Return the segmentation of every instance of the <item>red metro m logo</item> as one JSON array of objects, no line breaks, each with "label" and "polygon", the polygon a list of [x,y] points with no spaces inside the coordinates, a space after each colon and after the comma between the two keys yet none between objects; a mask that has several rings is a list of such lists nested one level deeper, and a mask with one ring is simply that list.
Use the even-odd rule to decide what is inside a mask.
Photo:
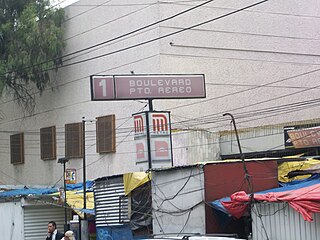
[{"label": "red metro m logo", "polygon": [[134,117],[134,130],[136,135],[140,135],[144,133],[144,120],[142,116],[143,115],[137,115],[135,116]]},{"label": "red metro m logo", "polygon": [[159,135],[169,134],[169,124],[168,115],[164,113],[154,113],[151,115],[152,121],[152,134],[161,134]]}]

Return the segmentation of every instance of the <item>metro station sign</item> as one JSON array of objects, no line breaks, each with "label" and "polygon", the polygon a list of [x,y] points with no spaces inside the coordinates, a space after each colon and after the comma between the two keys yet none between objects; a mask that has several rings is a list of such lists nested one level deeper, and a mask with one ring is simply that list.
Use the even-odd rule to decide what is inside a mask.
[{"label": "metro station sign", "polygon": [[204,74],[182,75],[184,74],[176,74],[172,75],[116,75],[110,76],[92,75],[90,80],[91,88],[91,98],[93,101],[110,100],[122,100],[145,99],[154,99],[177,98],[205,98],[206,96]]},{"label": "metro station sign", "polygon": [[304,125],[300,125],[302,126],[296,126],[284,127],[285,141],[285,147],[288,148],[300,148],[319,147],[320,145],[320,126],[314,126],[312,127]]},{"label": "metro station sign", "polygon": [[161,112],[157,111],[148,112],[144,112],[133,114],[134,124],[134,134],[136,153],[136,164],[139,164],[140,166],[144,166],[144,170],[148,169],[149,162],[152,168],[171,167],[172,165],[172,154],[171,137],[170,116],[170,112],[162,111]]}]

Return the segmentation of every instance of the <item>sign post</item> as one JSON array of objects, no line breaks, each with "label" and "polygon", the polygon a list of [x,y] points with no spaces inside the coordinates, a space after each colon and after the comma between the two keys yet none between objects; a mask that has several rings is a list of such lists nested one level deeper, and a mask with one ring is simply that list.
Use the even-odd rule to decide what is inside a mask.
[{"label": "sign post", "polygon": [[149,111],[140,113],[133,114],[135,134],[136,163],[146,169],[165,167],[169,167],[173,165],[173,161],[170,112],[159,112],[153,111],[153,106],[152,101],[155,99],[177,99],[202,98],[206,97],[204,74],[148,74],[143,75],[94,75],[90,77],[91,93],[91,101],[135,100],[140,99],[148,99]]}]

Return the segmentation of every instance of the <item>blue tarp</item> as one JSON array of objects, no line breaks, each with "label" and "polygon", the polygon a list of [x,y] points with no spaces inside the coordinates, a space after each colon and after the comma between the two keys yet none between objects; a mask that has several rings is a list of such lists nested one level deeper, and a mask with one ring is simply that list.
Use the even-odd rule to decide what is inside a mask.
[{"label": "blue tarp", "polygon": [[[83,183],[79,183],[75,184],[66,184],[66,188],[68,191],[75,190],[82,190],[83,188]],[[86,181],[86,190],[88,191],[92,191],[93,183],[93,181]]]},{"label": "blue tarp", "polygon": [[[271,192],[282,192],[287,191],[300,189],[302,188],[311,186],[320,183],[320,174],[317,174],[309,178],[301,180],[296,180],[292,182],[286,184],[282,187],[276,188],[254,193],[255,194],[263,194]],[[213,208],[222,212],[226,214],[230,215],[229,213],[224,207],[221,203],[221,202],[230,201],[230,197],[226,197],[210,202],[210,204]]]},{"label": "blue tarp", "polygon": [[79,212],[88,214],[93,215],[95,215],[95,210],[93,209],[73,209],[78,211],[79,211]]},{"label": "blue tarp", "polygon": [[99,240],[133,240],[133,235],[131,230],[129,226],[127,225],[121,225],[123,226],[104,227],[97,227],[96,234],[96,239]]},{"label": "blue tarp", "polygon": [[43,189],[37,188],[22,188],[24,189],[19,189],[11,190],[3,192],[0,193],[0,198],[3,197],[8,197],[23,196],[34,195],[38,195],[51,194],[56,192],[59,190],[56,188],[41,188]]},{"label": "blue tarp", "polygon": [[[11,190],[2,192],[0,192],[0,198],[11,197],[25,196],[32,195],[45,195],[59,192],[59,188],[31,188],[23,187],[25,188]],[[68,191],[73,190],[82,190],[83,188],[83,183],[80,183],[76,184],[67,184],[66,187]],[[92,191],[93,181],[86,181],[86,188],[87,192],[90,191]]]}]

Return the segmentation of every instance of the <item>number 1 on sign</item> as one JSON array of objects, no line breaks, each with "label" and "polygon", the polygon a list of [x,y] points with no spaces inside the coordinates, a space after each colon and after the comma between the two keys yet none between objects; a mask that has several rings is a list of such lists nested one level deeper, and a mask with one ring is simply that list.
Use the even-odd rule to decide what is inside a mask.
[{"label": "number 1 on sign", "polygon": [[99,82],[99,86],[102,87],[102,94],[105,98],[107,96],[107,92],[106,81],[107,80],[103,79]]}]

